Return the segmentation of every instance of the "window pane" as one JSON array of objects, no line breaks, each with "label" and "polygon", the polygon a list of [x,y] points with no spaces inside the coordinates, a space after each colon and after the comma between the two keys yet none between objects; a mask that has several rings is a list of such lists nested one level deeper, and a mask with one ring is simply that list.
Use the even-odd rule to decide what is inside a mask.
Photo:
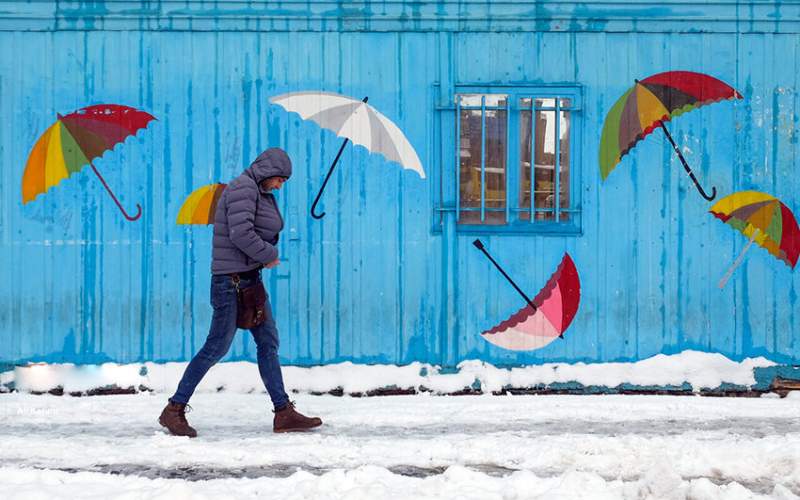
[{"label": "window pane", "polygon": [[[520,185],[519,198],[520,208],[525,209],[530,209],[531,205],[531,176],[532,172],[531,163],[532,156],[531,155],[532,148],[531,133],[532,129],[531,118],[532,114],[530,110],[525,111],[525,107],[530,108],[531,103],[531,99],[522,99],[521,102],[520,122],[519,126],[520,132]],[[520,212],[519,217],[525,220],[530,220],[530,213],[526,212]]]},{"label": "window pane", "polygon": [[[537,212],[534,216],[535,220],[553,220],[554,196],[555,135],[554,116],[554,111],[537,111],[535,124],[536,132],[536,144],[534,168],[534,209],[548,209],[548,212]],[[541,104],[547,106],[555,102]]]},{"label": "window pane", "polygon": [[[520,203],[520,208],[530,210],[531,202],[531,158],[533,161],[533,182],[534,220],[554,220],[556,199],[555,188],[556,132],[555,111],[535,111],[535,121],[531,124],[531,99],[520,99]],[[569,187],[569,112],[561,111],[558,134],[560,138],[559,144],[560,172],[559,177],[560,209],[570,208]],[[554,98],[535,99],[536,108],[555,108],[556,102]],[[533,142],[535,154],[532,158],[531,151],[531,131],[532,127],[536,138]],[[519,218],[525,220],[530,220],[530,212],[519,212]],[[560,213],[560,221],[569,221],[569,213]],[[569,99],[561,99],[561,105],[570,105]]]},{"label": "window pane", "polygon": [[555,106],[555,99],[553,98],[540,98],[536,99],[536,107],[539,108],[554,108]]},{"label": "window pane", "polygon": [[[467,209],[460,212],[459,224],[505,224],[506,188],[507,110],[486,109],[484,120],[485,131],[482,127],[482,116],[481,109],[475,110],[462,110],[460,118],[460,167],[460,208]],[[504,107],[507,99],[505,95],[485,95],[485,106]],[[481,95],[460,95],[459,102],[464,106],[481,106]],[[481,188],[481,161],[482,149],[484,157],[484,169],[485,189]],[[482,222],[480,210],[482,193],[484,197],[485,218]],[[485,136],[482,148],[482,129]]]},{"label": "window pane", "polygon": [[507,96],[503,94],[460,94],[458,97],[461,106],[480,107],[482,102],[482,98],[485,98],[485,105],[488,107],[505,107],[506,105]]},{"label": "window pane", "polygon": [[[571,123],[570,116],[570,112],[562,110],[560,122],[560,158],[559,189],[560,193],[559,204],[560,211],[571,208],[570,201],[570,129]],[[571,213],[567,212],[560,212],[559,221],[569,221]]]}]

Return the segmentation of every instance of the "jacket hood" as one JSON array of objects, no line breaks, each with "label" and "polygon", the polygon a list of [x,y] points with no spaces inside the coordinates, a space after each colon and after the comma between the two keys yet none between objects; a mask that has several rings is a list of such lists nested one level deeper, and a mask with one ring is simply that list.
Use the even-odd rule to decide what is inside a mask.
[{"label": "jacket hood", "polygon": [[292,171],[291,160],[285,151],[279,148],[270,148],[260,154],[245,171],[259,184],[267,178],[278,176],[290,178]]}]

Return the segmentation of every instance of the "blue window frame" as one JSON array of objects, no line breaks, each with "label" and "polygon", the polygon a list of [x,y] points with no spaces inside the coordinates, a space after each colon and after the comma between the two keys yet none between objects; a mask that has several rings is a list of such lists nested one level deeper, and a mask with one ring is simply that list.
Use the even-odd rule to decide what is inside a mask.
[{"label": "blue window frame", "polygon": [[451,171],[455,176],[455,208],[458,232],[521,232],[567,234],[579,234],[581,230],[580,183],[581,87],[577,85],[539,86],[516,85],[512,86],[456,86],[455,105],[455,168]]}]

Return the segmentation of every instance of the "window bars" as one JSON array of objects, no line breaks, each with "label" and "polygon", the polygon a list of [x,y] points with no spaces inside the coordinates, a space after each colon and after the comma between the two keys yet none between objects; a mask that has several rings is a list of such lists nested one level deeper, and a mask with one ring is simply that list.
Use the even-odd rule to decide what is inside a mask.
[{"label": "window bars", "polygon": [[[563,95],[540,95],[530,91],[501,93],[461,93],[456,95],[456,208],[457,220],[460,225],[525,225],[531,228],[542,221],[557,222],[570,222],[571,215],[579,211],[572,206],[571,193],[573,129],[573,112],[577,110],[575,96],[568,92]],[[518,133],[519,141],[511,142],[514,131]],[[516,180],[520,191],[510,189]]]}]

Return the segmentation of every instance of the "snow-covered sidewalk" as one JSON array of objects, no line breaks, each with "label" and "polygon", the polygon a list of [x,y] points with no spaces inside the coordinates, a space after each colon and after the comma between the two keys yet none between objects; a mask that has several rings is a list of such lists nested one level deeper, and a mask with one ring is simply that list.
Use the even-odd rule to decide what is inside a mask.
[{"label": "snow-covered sidewalk", "polygon": [[322,416],[326,423],[320,431],[304,434],[276,435],[271,432],[271,415],[265,394],[196,394],[189,419],[201,435],[193,440],[165,435],[156,423],[165,395],[149,394],[80,398],[16,394],[0,395],[0,498],[345,498],[349,499],[418,498],[518,499],[531,498],[624,498],[683,499],[796,498],[800,491],[800,399],[649,396],[473,396],[447,397],[427,395],[363,398],[299,395],[297,401],[299,410]]}]

